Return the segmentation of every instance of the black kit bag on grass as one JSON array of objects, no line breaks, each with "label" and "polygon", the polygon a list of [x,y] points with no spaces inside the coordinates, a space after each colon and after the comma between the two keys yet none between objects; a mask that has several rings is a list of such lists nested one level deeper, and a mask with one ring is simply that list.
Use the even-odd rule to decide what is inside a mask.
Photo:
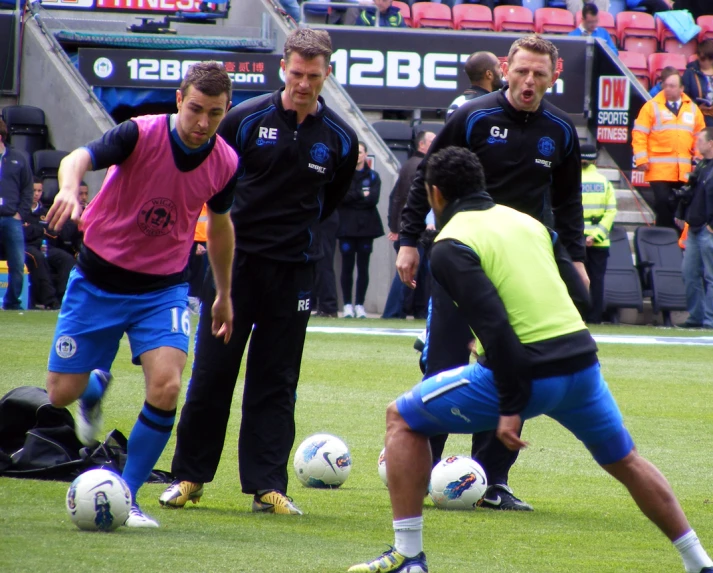
[{"label": "black kit bag on grass", "polygon": [[[126,462],[127,450],[127,439],[120,431],[114,430],[108,434],[104,442],[92,447],[86,447],[77,439],[74,428],[74,420],[67,409],[52,407],[43,388],[23,387],[12,391],[0,400],[0,475],[18,478],[72,481],[80,474],[90,469],[102,468],[121,473]],[[146,481],[152,483],[170,483],[173,477],[167,472],[155,469]]]}]

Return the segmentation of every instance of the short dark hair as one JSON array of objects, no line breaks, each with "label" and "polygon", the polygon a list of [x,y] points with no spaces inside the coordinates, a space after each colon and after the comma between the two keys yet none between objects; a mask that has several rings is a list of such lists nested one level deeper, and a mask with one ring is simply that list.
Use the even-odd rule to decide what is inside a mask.
[{"label": "short dark hair", "polygon": [[592,3],[585,3],[582,9],[582,17],[585,18],[589,15],[593,16],[597,16],[599,12],[599,9],[596,4]]},{"label": "short dark hair", "polygon": [[2,139],[2,143],[5,144],[7,139],[8,129],[7,131],[7,126],[4,121],[0,118],[0,136]]},{"label": "short dark hair", "polygon": [[481,51],[472,54],[465,63],[464,70],[472,84],[483,80],[487,71],[492,71],[495,65],[499,64],[498,57],[489,52]]},{"label": "short dark hair", "polygon": [[418,132],[415,138],[415,142],[416,148],[425,140],[428,133],[432,133],[427,130],[423,130]]},{"label": "short dark hair", "polygon": [[713,58],[713,40],[707,39],[702,42],[698,44],[697,53],[699,56],[704,55],[710,57],[708,58]]},{"label": "short dark hair", "polygon": [[682,84],[682,78],[679,70],[672,66],[667,66],[662,69],[660,79],[661,83],[665,82],[669,77],[674,76],[679,76],[679,83]]},{"label": "short dark hair", "polygon": [[707,141],[713,141],[713,127],[706,127],[700,132],[706,134]]},{"label": "short dark hair", "polygon": [[482,166],[477,156],[465,147],[451,146],[445,148],[430,156],[427,163],[425,180],[431,186],[436,185],[446,200],[451,201],[485,190],[485,178]]},{"label": "short dark hair", "polygon": [[216,97],[226,93],[229,102],[232,96],[232,83],[223,64],[213,61],[205,61],[194,64],[188,68],[187,72],[180,85],[180,92],[184,97],[190,85],[207,96]]},{"label": "short dark hair", "polygon": [[283,58],[287,63],[293,53],[297,53],[304,59],[311,60],[319,56],[323,56],[325,60],[325,64],[329,66],[332,54],[332,45],[330,36],[327,31],[308,28],[298,28],[290,33],[285,42],[283,50]]},{"label": "short dark hair", "polygon": [[42,184],[43,182],[42,178],[36,175],[34,175],[33,178],[33,184]]},{"label": "short dark hair", "polygon": [[368,151],[368,147],[367,146],[362,140],[358,141],[358,145],[363,147],[365,152]]},{"label": "short dark hair", "polygon": [[81,187],[83,186],[88,187],[88,184],[83,180],[81,181],[79,186]]},{"label": "short dark hair", "polygon": [[520,38],[512,44],[508,54],[508,66],[512,65],[513,58],[519,50],[526,50],[537,54],[548,55],[552,63],[553,73],[557,68],[557,61],[559,56],[558,51],[553,43],[536,34],[532,34]]}]

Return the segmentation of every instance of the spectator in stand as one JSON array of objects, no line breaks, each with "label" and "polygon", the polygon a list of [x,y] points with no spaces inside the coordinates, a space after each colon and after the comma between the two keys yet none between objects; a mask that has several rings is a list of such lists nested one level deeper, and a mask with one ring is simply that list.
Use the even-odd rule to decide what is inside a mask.
[{"label": "spectator in stand", "polygon": [[300,8],[298,0],[279,0],[280,3],[285,12],[294,19],[296,23],[300,23]]},{"label": "spectator in stand", "polygon": [[20,297],[23,285],[24,237],[22,224],[29,214],[33,200],[33,178],[31,169],[26,155],[5,144],[8,132],[6,124],[0,119],[0,245],[7,261],[8,271],[8,286],[5,293],[2,306],[3,310],[22,310]]},{"label": "spectator in stand", "polygon": [[690,179],[690,191],[680,206],[681,216],[688,225],[688,233],[682,268],[689,316],[679,327],[713,329],[713,128],[707,127],[698,135],[697,142],[698,153],[704,158],[697,166]]},{"label": "spectator in stand", "polygon": [[609,235],[615,219],[617,210],[615,191],[610,181],[598,171],[595,163],[597,156],[596,145],[584,144],[580,147],[582,162],[582,196],[586,252],[585,267],[590,280],[590,306],[587,315],[583,317],[588,324],[601,324],[604,309],[604,281],[610,244]]},{"label": "spectator in stand", "polygon": [[[378,174],[370,168],[367,162],[367,148],[363,142],[359,142],[359,150],[356,168],[350,187],[338,208],[339,214],[339,228],[337,234],[339,239],[342,256],[341,284],[344,302],[344,318],[367,318],[364,303],[369,280],[369,262],[374,239],[384,235],[383,226],[377,208],[380,195],[381,181]],[[356,292],[352,300],[352,288],[355,263],[357,269]]]},{"label": "spectator in stand", "polygon": [[45,219],[48,210],[41,202],[43,187],[41,179],[35,177],[33,187],[33,201],[30,214],[26,217],[23,223],[23,228],[25,243],[25,263],[29,272],[32,304],[39,305],[48,310],[58,309],[63,298],[70,272],[75,263],[75,258],[57,245],[57,237],[47,230]]},{"label": "spectator in stand", "polygon": [[586,3],[582,9],[582,21],[579,27],[568,34],[571,36],[588,36],[597,37],[605,41],[611,50],[618,55],[618,51],[608,31],[603,28],[599,28],[599,9],[595,3]]},{"label": "spectator in stand", "polygon": [[663,88],[661,92],[642,107],[636,120],[632,132],[632,143],[636,168],[645,172],[645,181],[649,182],[653,196],[653,207],[656,213],[656,225],[678,229],[674,222],[675,202],[674,190],[687,181],[691,168],[697,134],[706,127],[703,115],[696,105],[683,91],[681,76],[677,72],[668,77],[662,84]]},{"label": "spectator in stand", "polygon": [[655,85],[650,88],[649,93],[651,97],[655,97],[659,93],[662,91],[662,85],[665,80],[672,75],[679,74],[678,70],[672,66],[667,66],[662,69],[660,78],[655,84]]},{"label": "spectator in stand", "polygon": [[[356,25],[363,26],[396,27],[406,27],[406,24],[398,8],[392,5],[392,0],[373,0],[375,8],[367,8],[362,10],[356,22]],[[378,25],[377,22],[377,10],[378,12]]]},{"label": "spectator in stand", "polygon": [[683,88],[685,93],[696,103],[703,114],[706,126],[713,126],[713,40],[708,39],[702,42],[698,45],[697,54],[698,59],[688,64],[687,68],[683,75]]},{"label": "spectator in stand", "polygon": [[[392,242],[397,254],[399,249],[399,233],[401,218],[401,213],[406,202],[411,184],[420,163],[428,151],[432,142],[435,137],[435,133],[428,131],[420,131],[416,137],[416,152],[402,166],[398,178],[389,198],[388,219],[389,230],[388,239]],[[396,272],[393,280],[383,313],[382,318],[406,318],[408,305],[407,300],[412,293],[415,300],[418,294],[404,284]],[[427,277],[417,276],[417,290],[425,287],[424,283]]]},{"label": "spectator in stand", "polygon": [[[583,5],[585,4],[584,0],[566,0],[566,8],[576,17],[577,13],[583,9]],[[595,4],[599,10],[603,11],[608,12],[610,7],[610,0],[593,0],[589,3]]]},{"label": "spectator in stand", "polygon": [[638,8],[644,8],[647,13],[653,14],[660,12],[671,10],[673,7],[673,0],[627,0],[626,4],[628,9],[630,10]]}]

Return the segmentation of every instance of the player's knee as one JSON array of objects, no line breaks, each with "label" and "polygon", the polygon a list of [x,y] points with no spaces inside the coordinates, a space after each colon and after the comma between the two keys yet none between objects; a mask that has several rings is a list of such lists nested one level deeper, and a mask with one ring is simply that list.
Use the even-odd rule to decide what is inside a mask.
[{"label": "player's knee", "polygon": [[387,431],[392,431],[406,425],[405,421],[398,410],[397,404],[394,400],[394,402],[390,403],[387,409],[386,413]]},{"label": "player's knee", "polygon": [[59,373],[49,372],[47,378],[46,384],[48,397],[52,406],[60,408],[68,406],[78,398],[77,394],[67,377]]},{"label": "player's knee", "polygon": [[177,403],[181,388],[181,381],[179,376],[171,375],[156,376],[147,382],[147,400],[153,405],[159,408],[169,410],[175,408]]}]

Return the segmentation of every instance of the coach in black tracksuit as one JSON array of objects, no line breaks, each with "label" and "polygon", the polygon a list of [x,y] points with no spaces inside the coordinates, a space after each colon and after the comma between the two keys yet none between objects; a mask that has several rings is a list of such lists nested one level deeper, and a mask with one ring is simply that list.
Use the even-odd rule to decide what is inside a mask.
[{"label": "coach in black tracksuit", "polygon": [[[222,451],[232,398],[244,349],[250,336],[247,361],[238,452],[242,492],[256,495],[253,511],[270,511],[269,504],[261,504],[260,495],[271,490],[284,495],[287,489],[287,465],[295,434],[294,412],[297,386],[314,280],[314,262],[322,256],[318,241],[313,240],[314,227],[332,213],[349,189],[357,159],[357,134],[318,97],[329,67],[329,54],[303,58],[299,49],[311,38],[329,44],[327,33],[303,28],[292,33],[285,45],[286,87],[270,94],[251,99],[230,110],[217,132],[237,151],[240,161],[232,216],[237,241],[231,290],[234,309],[233,336],[227,345],[211,335],[211,308],[214,292],[208,277],[204,291],[193,372],[177,431],[177,444],[171,472],[179,479],[201,484],[213,480]],[[302,513],[289,503],[285,513]],[[289,53],[288,44],[296,38],[296,46]]]},{"label": "coach in black tracksuit", "polygon": [[[455,111],[430,148],[429,155],[451,145],[466,147],[477,154],[485,171],[487,190],[496,202],[516,209],[542,221],[550,217],[547,195],[551,195],[555,229],[574,262],[582,262],[585,255],[581,194],[581,169],[579,144],[575,128],[567,114],[541,99],[548,86],[543,84],[540,90],[510,73],[510,87],[466,102]],[[473,338],[470,329],[442,288],[434,280],[432,294],[432,308],[426,352],[426,377],[466,364],[469,360],[468,342]],[[504,486],[487,492],[482,505],[496,509],[531,510],[530,506],[517,499],[507,487],[509,469],[517,458],[517,452],[509,452],[501,442],[494,438],[495,432],[484,432],[473,436],[472,456],[480,461],[486,471],[489,485]],[[424,218],[429,209],[422,172],[424,161],[411,186],[407,203],[402,215],[400,241],[402,247],[415,247],[424,226]],[[546,51],[530,52],[528,37],[517,41],[525,44],[509,63],[511,67],[525,55],[524,64],[530,65],[531,56],[547,56]],[[512,94],[507,93],[514,83],[518,98],[525,88],[533,111],[525,111],[511,103]],[[441,457],[447,436],[438,436],[431,441],[434,461]],[[556,58],[556,51],[547,40],[539,39],[544,48],[535,41],[534,50],[553,50]],[[532,106],[533,94],[541,100]]]}]

